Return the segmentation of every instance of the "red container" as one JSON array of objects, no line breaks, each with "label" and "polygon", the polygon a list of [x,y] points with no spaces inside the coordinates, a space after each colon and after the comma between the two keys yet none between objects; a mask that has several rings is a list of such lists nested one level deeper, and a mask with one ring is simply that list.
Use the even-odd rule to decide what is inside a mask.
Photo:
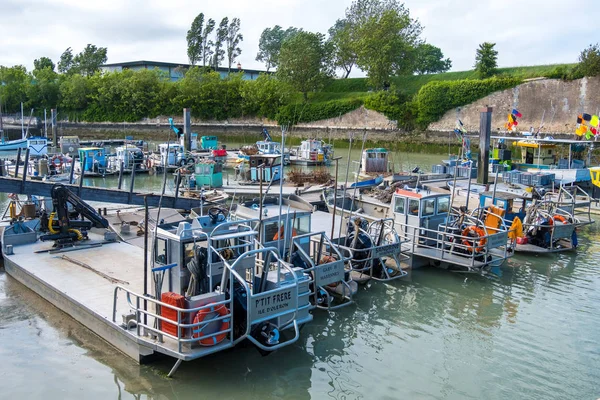
[{"label": "red container", "polygon": [[526,237],[517,237],[517,244],[524,245],[524,244],[528,244],[528,238]]},{"label": "red container", "polygon": [[[161,294],[161,301],[175,307],[181,308],[185,308],[185,300],[184,296],[171,292],[167,292]],[[161,320],[161,330],[166,333],[170,334],[177,337],[177,329],[176,324],[172,324]],[[161,316],[171,320],[177,322],[177,311],[166,307],[162,307],[161,312]],[[187,314],[180,313],[180,322],[185,324],[185,318]],[[180,337],[183,337],[183,328],[180,328]]]}]

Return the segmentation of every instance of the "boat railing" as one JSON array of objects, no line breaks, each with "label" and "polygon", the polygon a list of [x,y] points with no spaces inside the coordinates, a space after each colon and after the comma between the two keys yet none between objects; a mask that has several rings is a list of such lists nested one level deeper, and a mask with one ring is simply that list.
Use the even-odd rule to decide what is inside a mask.
[{"label": "boat railing", "polygon": [[[299,292],[299,281],[295,271],[279,257],[279,252],[274,246],[246,251],[232,263],[224,258],[222,254],[217,253],[223,262],[225,267],[223,275],[222,286],[223,288],[229,280],[230,293],[234,293],[233,280],[237,280],[245,295],[246,325],[245,333],[233,341],[234,345],[246,338],[263,351],[273,351],[296,342],[299,337],[298,315],[299,309],[298,298],[305,294]],[[261,324],[269,324],[275,327],[277,333],[267,338],[266,344],[261,343],[258,339],[251,335],[251,331]],[[286,341],[278,341],[278,332],[290,327],[294,330],[294,336]],[[269,271],[277,277],[270,282],[276,286],[271,289],[267,288]],[[255,263],[250,265],[244,261],[249,258]],[[240,272],[244,270],[248,273],[243,278]],[[260,268],[256,267],[256,261],[259,261]],[[264,272],[260,276],[257,272]]]},{"label": "boat railing", "polygon": [[[147,295],[142,295],[119,285],[114,288],[112,322],[117,324],[117,313],[119,302],[119,293],[124,293],[128,307],[133,311],[133,316],[123,328],[129,330],[135,327],[135,336],[145,341],[154,338],[160,343],[165,343],[165,338],[174,342],[176,347],[159,345],[159,351],[180,359],[190,360],[204,356],[234,345],[233,324],[229,324],[229,328],[205,334],[201,331],[214,322],[233,319],[232,299],[227,299],[192,308],[181,308],[164,302]],[[226,306],[229,312],[224,315],[193,323],[194,318],[197,313],[203,311],[211,311],[220,306]],[[192,345],[202,340],[215,337],[225,334],[226,338],[218,345],[207,347],[193,347]],[[176,319],[170,319],[163,315],[165,310],[169,310],[176,315]],[[174,327],[175,335],[164,330],[164,323]],[[233,290],[233,281],[230,281],[230,290]],[[194,336],[202,333],[202,337]]]},{"label": "boat railing", "polygon": [[[395,221],[396,226],[400,228],[400,236],[409,242],[408,246],[403,246],[410,254],[417,255],[436,260],[440,262],[446,262],[463,267],[469,271],[478,270],[491,263],[503,263],[510,255],[508,248],[508,230],[494,231],[486,227],[482,221],[463,214],[460,219],[449,224],[440,224],[438,229],[430,229]],[[476,236],[469,236],[470,228],[478,228],[479,232],[484,233]]]},{"label": "boat railing", "polygon": [[[563,239],[571,240],[573,232],[577,225],[573,216],[565,211],[558,208],[549,210],[541,209],[535,210],[535,214],[531,218],[527,218],[523,223],[523,228],[525,232],[532,230],[544,229],[549,235],[548,240],[548,244],[550,248],[553,248],[556,241]],[[542,217],[544,224],[537,221],[538,217]]]},{"label": "boat railing", "polygon": [[[352,279],[346,270],[345,265],[348,260],[337,247],[329,239],[324,232],[316,232],[299,235],[292,238],[292,253],[297,252],[298,256],[300,257],[304,272],[310,274],[312,277],[314,285],[310,291],[310,297],[313,308],[324,309],[330,311],[344,307],[354,303],[353,296],[353,291],[349,283]],[[342,285],[341,295],[340,293],[341,300],[336,300],[325,287],[330,286]],[[309,246],[308,252],[305,248],[303,244],[308,238]]]},{"label": "boat railing", "polygon": [[[351,252],[352,256],[350,262],[352,270],[366,275],[371,279],[382,281],[389,281],[400,278],[408,274],[401,267],[401,258],[405,258],[402,244],[408,242],[408,239],[401,239],[394,227],[394,220],[391,218],[385,218],[370,222],[366,230],[359,227],[355,227],[355,233],[350,242],[345,245],[339,245],[339,248]],[[395,265],[394,269],[388,266],[386,260],[391,258]],[[365,246],[360,239],[368,238],[369,244]],[[375,274],[375,267],[381,268],[381,274]]]},{"label": "boat railing", "polygon": [[593,223],[594,221],[591,215],[591,207],[594,200],[590,194],[580,187],[576,185],[572,186],[567,186],[561,185],[557,193],[547,193],[544,198],[544,200],[553,203],[556,209],[561,209],[573,215],[578,225],[584,225]]}]

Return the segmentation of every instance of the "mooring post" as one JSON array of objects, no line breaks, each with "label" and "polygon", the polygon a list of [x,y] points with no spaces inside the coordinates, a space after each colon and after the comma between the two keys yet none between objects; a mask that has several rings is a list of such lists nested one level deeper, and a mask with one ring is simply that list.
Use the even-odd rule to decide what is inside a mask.
[{"label": "mooring post", "polygon": [[78,196],[82,197],[81,196],[81,193],[83,181],[85,173],[86,165],[86,156],[85,151],[82,160],[82,164],[79,181],[78,192]]},{"label": "mooring post", "polygon": [[0,176],[5,176],[5,161],[4,159],[0,159]]},{"label": "mooring post", "polygon": [[75,166],[76,158],[77,157],[73,156],[71,162],[71,167],[69,179],[69,184],[73,184],[74,176],[74,170]]},{"label": "mooring post", "polygon": [[133,194],[135,178],[135,164],[132,169],[131,177],[129,194],[128,199],[128,203],[131,203],[132,198]]},{"label": "mooring post", "polygon": [[23,192],[25,187],[25,183],[27,175],[28,169],[28,165],[30,149],[28,148],[27,147],[25,155],[23,172],[22,176],[21,187],[21,192]]},{"label": "mooring post", "polygon": [[179,189],[181,181],[181,170],[179,169],[178,168],[176,176],[175,195],[175,201],[177,201],[179,194]]},{"label": "mooring post", "polygon": [[18,175],[19,166],[21,153],[22,149],[20,148],[19,147],[17,154],[17,156],[15,166],[14,178],[16,178]]},{"label": "mooring post", "polygon": [[51,109],[51,126],[53,141],[53,147],[56,149],[58,145],[57,130],[57,114],[56,109]]},{"label": "mooring post", "polygon": [[183,124],[184,131],[184,147],[187,152],[191,151],[191,109],[189,108],[185,108],[184,107],[183,112],[184,126]]},{"label": "mooring post", "polygon": [[124,162],[125,161],[121,160],[120,165],[118,183],[118,189],[121,190],[122,186],[123,173],[124,169]]},{"label": "mooring post", "polygon": [[477,172],[477,182],[480,184],[488,184],[489,162],[489,152],[491,136],[491,130],[492,114],[493,108],[487,106],[480,109],[480,125],[479,150]]}]

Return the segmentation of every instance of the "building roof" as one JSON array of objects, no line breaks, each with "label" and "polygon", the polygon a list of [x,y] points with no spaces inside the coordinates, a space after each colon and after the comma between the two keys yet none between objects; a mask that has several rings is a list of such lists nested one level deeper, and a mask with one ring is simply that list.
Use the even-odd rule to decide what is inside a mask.
[{"label": "building roof", "polygon": [[[193,66],[191,64],[181,63],[175,63],[155,61],[141,60],[136,61],[130,61],[126,62],[105,64],[101,65],[101,67],[139,67],[144,66],[177,68],[178,67],[189,68]],[[262,70],[248,69],[243,69],[241,70],[247,73],[273,73]],[[219,72],[227,72],[229,68],[225,67],[218,67],[217,70]],[[234,71],[238,68],[236,66],[232,66],[232,71]]]}]

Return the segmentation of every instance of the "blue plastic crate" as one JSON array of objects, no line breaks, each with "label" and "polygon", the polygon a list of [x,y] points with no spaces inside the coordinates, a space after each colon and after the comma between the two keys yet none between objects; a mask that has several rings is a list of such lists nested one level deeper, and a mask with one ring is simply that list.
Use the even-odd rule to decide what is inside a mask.
[{"label": "blue plastic crate", "polygon": [[432,168],[432,173],[437,174],[446,174],[447,168],[446,166],[442,165],[433,165]]}]

